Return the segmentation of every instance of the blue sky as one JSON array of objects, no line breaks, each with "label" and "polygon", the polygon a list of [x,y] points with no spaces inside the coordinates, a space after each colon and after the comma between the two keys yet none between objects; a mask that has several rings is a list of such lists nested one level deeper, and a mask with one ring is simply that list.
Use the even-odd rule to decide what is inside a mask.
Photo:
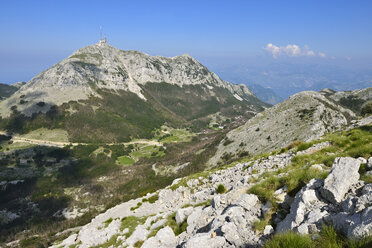
[{"label": "blue sky", "polygon": [[[98,42],[99,36],[99,27],[102,26],[110,44],[124,50],[136,50],[155,55],[174,56],[180,54],[187,53],[202,61],[205,65],[221,65],[243,59],[252,61],[261,56],[275,60],[288,57],[316,59],[321,60],[321,54],[325,55],[325,59],[346,59],[372,61],[372,1],[255,1],[194,1],[190,0],[154,1],[68,1],[40,1],[0,0],[0,82],[9,83],[20,81],[27,81],[40,72],[48,68],[81,47]],[[294,44],[298,47],[287,47]]]}]

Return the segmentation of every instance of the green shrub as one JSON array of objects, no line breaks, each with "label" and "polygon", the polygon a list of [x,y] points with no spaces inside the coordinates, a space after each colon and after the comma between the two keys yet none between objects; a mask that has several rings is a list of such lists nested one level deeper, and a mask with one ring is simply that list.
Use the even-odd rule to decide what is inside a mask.
[{"label": "green shrub", "polygon": [[226,192],[226,189],[224,185],[223,184],[219,184],[216,189],[216,191],[218,194],[222,194]]},{"label": "green shrub", "polygon": [[223,143],[224,146],[226,146],[234,142],[232,141],[234,140],[231,140],[228,138],[227,137]]},{"label": "green shrub", "polygon": [[367,115],[372,114],[372,101],[369,101],[367,102],[362,105],[361,112],[362,115]]}]

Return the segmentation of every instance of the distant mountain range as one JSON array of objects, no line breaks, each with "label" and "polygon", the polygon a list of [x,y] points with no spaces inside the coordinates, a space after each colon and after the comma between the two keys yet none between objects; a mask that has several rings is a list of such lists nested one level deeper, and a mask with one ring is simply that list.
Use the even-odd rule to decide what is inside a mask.
[{"label": "distant mountain range", "polygon": [[264,87],[258,84],[248,84],[249,89],[260,99],[265,102],[270,104],[274,105],[283,101],[283,98],[282,98],[276,94],[273,90],[267,87]]}]

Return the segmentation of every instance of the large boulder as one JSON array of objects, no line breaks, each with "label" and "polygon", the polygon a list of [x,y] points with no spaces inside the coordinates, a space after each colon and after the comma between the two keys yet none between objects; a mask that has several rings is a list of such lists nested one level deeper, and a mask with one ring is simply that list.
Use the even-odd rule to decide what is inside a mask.
[{"label": "large boulder", "polygon": [[177,223],[178,224],[182,223],[193,211],[193,207],[189,207],[185,208],[181,208],[176,211],[176,214],[175,219]]},{"label": "large boulder", "polygon": [[218,236],[213,237],[213,236],[207,233],[199,233],[194,236],[190,239],[184,244],[183,248],[222,248],[227,247],[227,243],[224,237]]},{"label": "large boulder", "polygon": [[237,203],[237,205],[241,206],[242,207],[247,211],[251,212],[254,215],[260,215],[261,213],[262,204],[261,203],[256,195],[252,194],[243,194]]},{"label": "large boulder", "polygon": [[175,235],[172,229],[168,226],[167,226],[158,231],[158,232],[155,237],[152,237],[145,241],[143,245],[142,244],[142,248],[158,248],[162,247],[163,248],[169,248],[176,247],[177,244],[177,240]]},{"label": "large boulder", "polygon": [[328,176],[324,182],[324,186],[320,191],[322,196],[327,200],[332,203],[339,203],[343,200],[345,195],[353,184],[356,184],[358,181],[360,176],[358,172],[360,165],[360,161],[356,159],[348,157],[340,157],[335,159],[334,163],[330,172]]},{"label": "large boulder", "polygon": [[[323,184],[323,181],[319,179],[313,179],[297,193],[293,202],[291,205],[290,212],[282,222],[278,223],[276,231],[279,232],[284,232],[296,229],[303,224],[309,224],[306,220],[308,213],[311,213],[314,209],[319,209],[327,204],[322,202],[317,191]],[[327,213],[319,213],[315,211],[311,216],[313,220],[314,219],[318,220],[320,219],[314,216],[323,216]],[[308,225],[305,225],[300,228],[301,232],[305,232],[304,227]]]}]

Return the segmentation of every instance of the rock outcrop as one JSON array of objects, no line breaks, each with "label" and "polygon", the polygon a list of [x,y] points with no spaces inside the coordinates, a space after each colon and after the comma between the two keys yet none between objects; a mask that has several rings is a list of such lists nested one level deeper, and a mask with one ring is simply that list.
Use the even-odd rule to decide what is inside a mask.
[{"label": "rock outcrop", "polygon": [[290,212],[283,221],[278,224],[276,232],[283,232],[292,230],[303,234],[316,233],[321,229],[323,225],[332,224],[335,228],[346,236],[351,239],[358,239],[372,235],[372,208],[370,204],[372,200],[372,184],[366,184],[362,181],[358,181],[359,177],[358,171],[360,163],[357,159],[349,158],[336,158],[331,171],[325,180],[317,179],[312,180],[297,193],[293,202],[291,205]]},{"label": "rock outcrop", "polygon": [[336,158],[335,162],[329,175],[324,181],[324,185],[321,191],[322,196],[329,201],[335,204],[340,203],[351,186],[358,182],[359,178],[359,174],[358,172],[360,165],[360,161],[356,159],[350,158]]}]

